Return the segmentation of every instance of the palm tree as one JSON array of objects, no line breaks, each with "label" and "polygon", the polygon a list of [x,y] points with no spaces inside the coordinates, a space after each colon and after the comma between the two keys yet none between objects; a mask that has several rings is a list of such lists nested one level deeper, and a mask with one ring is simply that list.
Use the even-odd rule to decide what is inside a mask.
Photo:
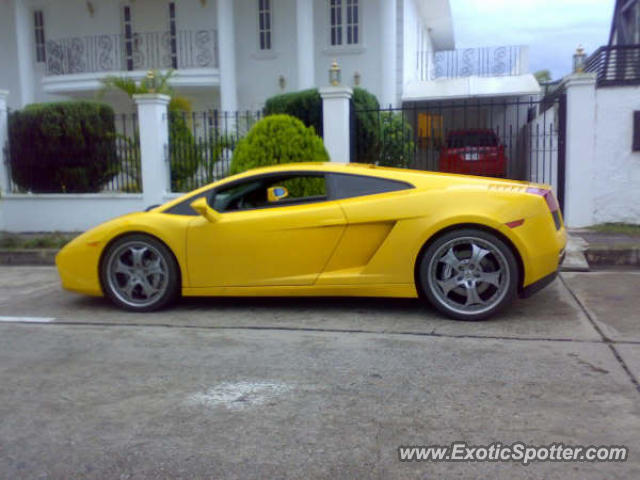
[{"label": "palm tree", "polygon": [[103,87],[97,95],[101,98],[107,91],[114,90],[119,90],[124,93],[131,99],[137,94],[156,93],[168,95],[171,99],[168,108],[170,112],[179,112],[187,114],[191,112],[192,108],[191,102],[188,98],[176,95],[174,90],[169,83],[175,72],[174,70],[169,70],[164,73],[154,70],[150,70],[146,77],[137,83],[132,77],[110,75],[101,80]]}]

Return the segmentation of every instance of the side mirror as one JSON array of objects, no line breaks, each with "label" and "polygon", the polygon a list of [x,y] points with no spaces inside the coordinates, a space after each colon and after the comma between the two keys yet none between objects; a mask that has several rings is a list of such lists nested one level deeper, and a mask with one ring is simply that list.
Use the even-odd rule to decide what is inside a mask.
[{"label": "side mirror", "polygon": [[276,186],[268,188],[267,194],[268,192],[268,202],[275,202],[279,201],[288,197],[289,193],[287,188],[282,186]]},{"label": "side mirror", "polygon": [[214,223],[218,221],[220,214],[210,207],[209,206],[206,197],[200,197],[191,203],[190,207],[200,215],[207,219],[209,222]]}]

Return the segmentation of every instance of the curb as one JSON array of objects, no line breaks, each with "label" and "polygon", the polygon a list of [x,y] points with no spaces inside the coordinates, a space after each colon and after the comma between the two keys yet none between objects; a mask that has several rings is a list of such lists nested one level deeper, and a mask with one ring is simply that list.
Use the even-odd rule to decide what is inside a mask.
[{"label": "curb", "polygon": [[616,248],[604,247],[590,247],[586,249],[584,253],[587,260],[590,265],[602,266],[606,266],[610,267],[615,266],[627,266],[640,267],[640,247],[636,246],[630,246],[628,247],[620,247]]},{"label": "curb", "polygon": [[42,265],[51,266],[55,265],[55,257],[59,250],[55,249],[8,249],[6,250],[0,250],[0,265],[25,266],[44,266]]}]

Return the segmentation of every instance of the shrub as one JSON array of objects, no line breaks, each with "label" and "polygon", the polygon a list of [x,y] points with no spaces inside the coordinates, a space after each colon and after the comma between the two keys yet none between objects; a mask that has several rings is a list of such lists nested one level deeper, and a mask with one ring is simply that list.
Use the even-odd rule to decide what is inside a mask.
[{"label": "shrub", "polygon": [[[363,163],[373,163],[377,157],[378,127],[377,111],[380,107],[376,96],[364,89],[356,87],[353,91],[352,101],[355,114],[355,125],[356,137],[352,140],[356,142],[355,158],[351,161]],[[323,133],[323,120],[322,99],[317,89],[310,89],[271,97],[265,104],[265,115],[282,114],[291,115],[299,119],[308,127],[313,127],[321,137]]]},{"label": "shrub", "polygon": [[118,172],[118,160],[116,152],[115,137],[114,114],[110,106],[98,103],[84,102],[61,102],[29,105],[23,110],[12,113],[9,119],[10,161],[12,179],[22,189],[36,193],[83,192],[96,192]]},{"label": "shrub", "polygon": [[414,156],[414,150],[413,131],[411,126],[403,117],[402,113],[384,112],[380,116],[380,140],[376,164],[383,166],[401,167],[405,168],[409,166]]},{"label": "shrub", "polygon": [[380,106],[376,96],[364,89],[360,88],[354,88],[353,95],[353,106],[355,113],[355,138],[351,140],[355,142],[355,157],[352,161],[360,163],[374,163],[377,156],[377,149],[379,140],[378,113]]},{"label": "shrub", "polygon": [[284,114],[290,115],[295,117],[302,121],[308,127],[313,127],[318,135],[323,136],[323,118],[322,99],[317,89],[310,89],[274,96],[270,98],[266,101],[264,111],[265,115]]},{"label": "shrub", "polygon": [[257,167],[296,162],[312,162],[329,161],[328,155],[321,139],[317,136],[312,128],[307,127],[298,119],[288,115],[271,115],[259,121],[252,127],[247,136],[239,141],[234,151],[232,159],[230,173],[235,174]]},{"label": "shrub", "polygon": [[189,182],[197,171],[201,162],[201,153],[195,141],[187,120],[187,116],[184,112],[174,111],[169,111],[169,148],[171,179],[171,190],[174,192],[180,192],[189,190]]}]

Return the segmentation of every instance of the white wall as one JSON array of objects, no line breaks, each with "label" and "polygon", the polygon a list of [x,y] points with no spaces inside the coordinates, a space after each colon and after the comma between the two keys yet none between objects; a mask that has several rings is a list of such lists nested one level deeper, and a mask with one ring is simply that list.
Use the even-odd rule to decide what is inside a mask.
[{"label": "white wall", "polygon": [[144,210],[149,205],[144,205],[142,194],[53,194],[15,195],[9,194],[0,199],[1,220],[0,231],[19,232],[35,232],[58,231],[65,232],[84,231],[112,218],[128,213]]},{"label": "white wall", "polygon": [[[240,110],[256,110],[262,107],[266,99],[274,95],[297,90],[297,57],[296,0],[272,0],[272,51],[268,52],[259,50],[258,23],[258,2],[253,0],[236,0],[234,7],[235,23],[236,79],[238,91],[238,106]],[[280,75],[284,76],[286,84],[284,89],[280,88],[278,80]]]},{"label": "white wall", "polygon": [[403,5],[404,12],[403,17],[404,21],[403,32],[403,62],[402,83],[403,87],[409,83],[428,79],[429,69],[432,63],[433,51],[432,42],[427,27],[420,16],[416,3],[417,0],[404,0]]},{"label": "white wall", "polygon": [[640,224],[640,152],[632,152],[633,122],[633,110],[640,110],[640,87],[596,88],[596,128],[595,155],[593,169],[593,187],[594,223],[617,222],[626,222]]}]

